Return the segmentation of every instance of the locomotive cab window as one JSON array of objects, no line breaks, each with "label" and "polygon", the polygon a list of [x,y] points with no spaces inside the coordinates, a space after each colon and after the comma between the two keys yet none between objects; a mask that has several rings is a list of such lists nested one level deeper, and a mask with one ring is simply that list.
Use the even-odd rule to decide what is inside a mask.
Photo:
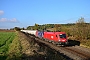
[{"label": "locomotive cab window", "polygon": [[56,36],[57,38],[57,35]]},{"label": "locomotive cab window", "polygon": [[60,34],[60,36],[59,34],[60,38],[66,38],[66,34]]}]

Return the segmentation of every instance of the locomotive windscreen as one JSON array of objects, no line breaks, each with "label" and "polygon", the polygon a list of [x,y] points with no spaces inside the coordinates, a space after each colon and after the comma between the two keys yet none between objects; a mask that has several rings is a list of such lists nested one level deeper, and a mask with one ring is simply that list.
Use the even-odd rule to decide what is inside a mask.
[{"label": "locomotive windscreen", "polygon": [[66,34],[60,34],[60,36],[59,34],[60,38],[66,38]]}]

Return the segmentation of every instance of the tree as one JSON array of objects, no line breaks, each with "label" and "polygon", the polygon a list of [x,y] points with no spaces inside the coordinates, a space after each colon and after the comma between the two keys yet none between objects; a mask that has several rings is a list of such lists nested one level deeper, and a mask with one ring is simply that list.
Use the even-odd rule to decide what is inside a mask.
[{"label": "tree", "polygon": [[23,30],[26,28],[23,28],[25,27],[21,28]]},{"label": "tree", "polygon": [[84,19],[85,20],[82,16],[79,20],[78,18],[78,21],[75,23],[85,23]]},{"label": "tree", "polygon": [[78,39],[81,40],[85,39],[87,35],[86,33],[87,31],[86,32],[87,26],[88,25],[86,25],[84,20],[86,20],[82,17],[79,19],[78,20],[76,23],[76,27],[75,25],[76,29],[74,30],[76,30],[76,34]]},{"label": "tree", "polygon": [[36,24],[35,22],[34,29],[35,30],[39,29],[39,24]]},{"label": "tree", "polygon": [[17,31],[18,31],[22,30],[18,27],[13,28]]},{"label": "tree", "polygon": [[34,26],[28,26],[27,29],[29,30],[33,30],[34,28]]},{"label": "tree", "polygon": [[61,31],[61,25],[59,24],[55,24],[54,31]]}]

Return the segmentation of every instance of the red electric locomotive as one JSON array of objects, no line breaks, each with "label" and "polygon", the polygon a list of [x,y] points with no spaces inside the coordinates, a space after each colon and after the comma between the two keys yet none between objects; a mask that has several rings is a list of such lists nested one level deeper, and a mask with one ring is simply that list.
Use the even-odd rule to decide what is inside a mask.
[{"label": "red electric locomotive", "polygon": [[67,37],[65,32],[44,32],[44,33],[43,37],[57,44],[62,44],[60,45],[64,44],[62,45],[67,45],[68,43]]}]

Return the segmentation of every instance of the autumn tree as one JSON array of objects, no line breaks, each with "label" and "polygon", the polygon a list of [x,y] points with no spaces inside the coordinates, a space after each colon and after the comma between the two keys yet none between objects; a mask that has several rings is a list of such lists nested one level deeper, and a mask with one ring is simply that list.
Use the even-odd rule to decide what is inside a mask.
[{"label": "autumn tree", "polygon": [[36,24],[35,22],[34,29],[35,30],[39,29],[39,24]]},{"label": "autumn tree", "polygon": [[88,33],[87,27],[89,26],[85,23],[84,19],[85,20],[82,16],[79,20],[78,18],[78,22],[77,20],[75,27],[76,37],[77,38],[80,40],[87,39],[87,33],[88,35],[87,31]]},{"label": "autumn tree", "polygon": [[61,25],[59,24],[55,24],[54,29],[54,31],[61,31]]}]

